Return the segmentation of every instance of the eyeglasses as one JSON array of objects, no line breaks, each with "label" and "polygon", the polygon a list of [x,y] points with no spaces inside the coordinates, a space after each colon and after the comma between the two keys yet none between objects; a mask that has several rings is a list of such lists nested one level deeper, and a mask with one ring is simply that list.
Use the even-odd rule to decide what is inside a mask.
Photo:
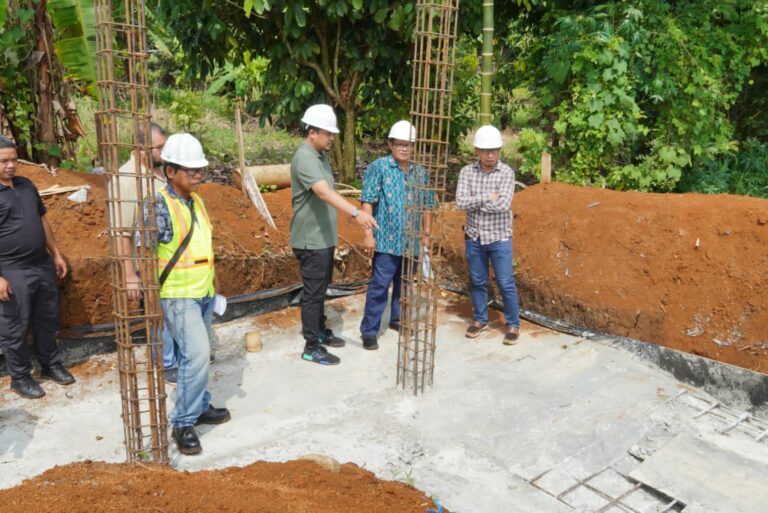
[{"label": "eyeglasses", "polygon": [[191,177],[199,176],[204,177],[206,173],[206,169],[204,168],[198,168],[192,169],[183,167],[179,167],[178,169],[184,171]]},{"label": "eyeglasses", "polygon": [[489,155],[498,154],[500,151],[500,149],[477,149],[478,152],[485,155]]},{"label": "eyeglasses", "polygon": [[392,147],[398,149],[402,150],[411,149],[412,145],[409,143],[391,143]]}]

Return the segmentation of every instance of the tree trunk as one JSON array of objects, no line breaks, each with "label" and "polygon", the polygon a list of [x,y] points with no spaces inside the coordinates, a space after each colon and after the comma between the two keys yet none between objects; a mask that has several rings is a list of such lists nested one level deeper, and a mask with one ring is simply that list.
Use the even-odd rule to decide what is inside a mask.
[{"label": "tree trunk", "polygon": [[37,71],[34,85],[36,92],[35,140],[37,144],[32,149],[34,158],[38,162],[53,165],[58,164],[58,158],[51,154],[51,148],[56,146],[56,135],[54,123],[53,88],[51,77],[51,54],[53,41],[51,28],[48,20],[46,8],[47,0],[40,0],[36,8],[35,19],[35,26],[37,33],[36,58],[38,59],[36,67]]},{"label": "tree trunk", "polygon": [[344,112],[344,123],[342,164],[340,170],[340,177],[342,182],[349,184],[356,179],[356,143],[355,134],[356,102],[351,101],[349,106]]}]

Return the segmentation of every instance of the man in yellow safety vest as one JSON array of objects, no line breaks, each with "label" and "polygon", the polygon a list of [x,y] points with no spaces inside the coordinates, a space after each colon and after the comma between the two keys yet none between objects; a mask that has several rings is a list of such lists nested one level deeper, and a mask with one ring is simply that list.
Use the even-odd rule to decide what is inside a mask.
[{"label": "man in yellow safety vest", "polygon": [[203,180],[208,162],[199,141],[189,133],[172,134],[167,140],[161,154],[164,172],[169,183],[155,195],[157,232],[156,263],[164,321],[178,345],[178,370],[175,407],[171,416],[172,436],[180,452],[187,455],[200,453],[203,449],[193,426],[201,424],[220,424],[230,420],[230,412],[225,408],[215,408],[210,402],[211,396],[207,388],[210,350],[210,334],[215,292],[215,278],[211,223],[203,202],[196,192]]}]

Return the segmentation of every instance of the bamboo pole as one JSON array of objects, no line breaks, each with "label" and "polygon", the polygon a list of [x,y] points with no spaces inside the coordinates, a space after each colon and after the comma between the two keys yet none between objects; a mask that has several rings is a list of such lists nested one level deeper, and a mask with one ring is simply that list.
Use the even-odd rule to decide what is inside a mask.
[{"label": "bamboo pole", "polygon": [[482,38],[483,42],[481,64],[481,79],[480,110],[479,121],[481,126],[492,124],[492,84],[494,72],[493,67],[493,45],[494,23],[494,4],[493,0],[483,0],[483,21]]}]

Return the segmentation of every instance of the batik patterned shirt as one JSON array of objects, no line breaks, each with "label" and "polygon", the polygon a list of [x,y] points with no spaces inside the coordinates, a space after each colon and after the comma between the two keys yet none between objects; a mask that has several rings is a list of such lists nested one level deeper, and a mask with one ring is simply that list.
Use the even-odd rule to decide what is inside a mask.
[{"label": "batik patterned shirt", "polygon": [[[434,195],[432,191],[413,187],[425,187],[429,185],[428,173],[421,167],[410,164],[407,175],[392,156],[392,154],[376,160],[369,165],[364,175],[361,202],[372,204],[374,216],[379,226],[374,232],[376,242],[375,251],[400,256],[407,250],[408,246],[404,232],[409,220],[406,213],[406,206],[417,204],[427,205],[430,209],[434,207]],[[413,226],[417,226],[421,219],[417,218]]]}]

